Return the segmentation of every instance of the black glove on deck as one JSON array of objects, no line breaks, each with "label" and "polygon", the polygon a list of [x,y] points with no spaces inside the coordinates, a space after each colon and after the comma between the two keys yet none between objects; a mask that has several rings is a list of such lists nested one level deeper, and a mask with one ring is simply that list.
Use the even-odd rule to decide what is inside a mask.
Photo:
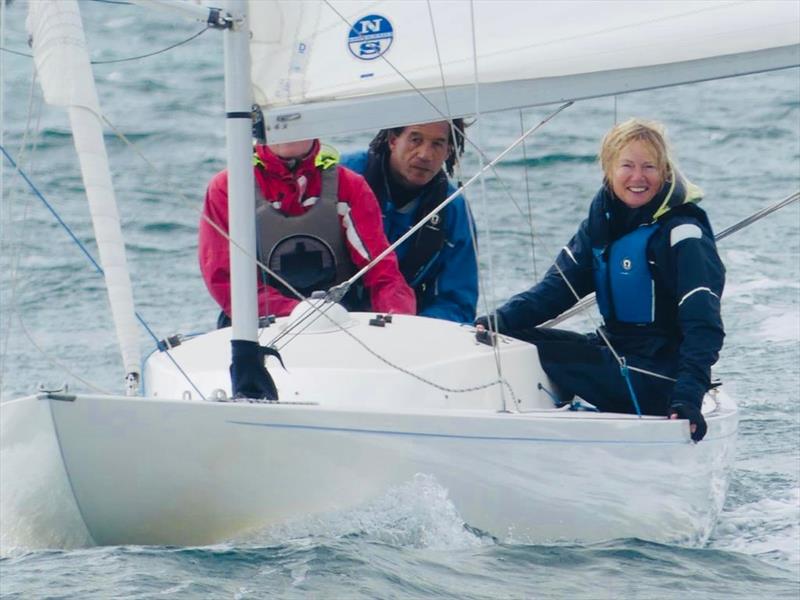
[{"label": "black glove on deck", "polygon": [[274,348],[260,346],[257,341],[237,340],[231,340],[232,352],[232,362],[230,366],[232,385],[233,398],[262,399],[273,401],[278,401],[278,392],[275,384],[265,365],[265,356],[276,356],[283,363],[279,354]]},{"label": "black glove on deck", "polygon": [[696,429],[691,435],[692,440],[696,442],[700,441],[705,435],[707,431],[707,425],[700,409],[695,405],[683,403],[673,403],[670,408],[670,414],[677,414],[680,419],[688,419],[691,424],[696,425]]},{"label": "black glove on deck", "polygon": [[491,315],[483,315],[476,318],[474,322],[475,326],[482,325],[485,329],[490,330],[496,333],[503,333],[503,324],[502,317],[493,314]]}]

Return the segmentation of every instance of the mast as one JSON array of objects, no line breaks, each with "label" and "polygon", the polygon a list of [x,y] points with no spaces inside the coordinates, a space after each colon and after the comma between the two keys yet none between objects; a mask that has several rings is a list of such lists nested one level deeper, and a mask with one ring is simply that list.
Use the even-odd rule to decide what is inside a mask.
[{"label": "mast", "polygon": [[278,400],[278,391],[265,366],[266,354],[278,355],[276,351],[260,347],[258,340],[258,315],[254,175],[252,163],[252,112],[253,98],[251,80],[250,31],[247,0],[227,0],[225,6],[228,23],[224,33],[225,100],[226,116],[226,143],[228,167],[228,224],[230,259],[232,333],[231,338],[231,390],[234,398]]},{"label": "mast", "polygon": [[258,318],[257,295],[257,267],[255,257],[256,241],[255,220],[254,175],[252,165],[252,145],[251,124],[252,94],[250,82],[250,59],[248,13],[246,0],[226,0],[225,9],[231,19],[231,25],[224,32],[225,101],[226,119],[226,140],[228,172],[229,234],[233,242],[230,246],[232,340],[257,341]]}]

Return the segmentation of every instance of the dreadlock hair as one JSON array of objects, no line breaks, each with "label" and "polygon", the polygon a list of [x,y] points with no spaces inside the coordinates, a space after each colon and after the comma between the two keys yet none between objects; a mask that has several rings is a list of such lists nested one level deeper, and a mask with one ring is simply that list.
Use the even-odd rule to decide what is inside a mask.
[{"label": "dreadlock hair", "polygon": [[[445,161],[445,168],[448,175],[452,177],[454,173],[455,166],[464,152],[464,132],[465,126],[463,118],[456,118],[448,121],[451,134],[448,141],[450,150]],[[389,151],[389,135],[399,136],[405,130],[407,126],[398,127],[380,130],[371,141],[368,148],[375,153],[388,155]]]}]

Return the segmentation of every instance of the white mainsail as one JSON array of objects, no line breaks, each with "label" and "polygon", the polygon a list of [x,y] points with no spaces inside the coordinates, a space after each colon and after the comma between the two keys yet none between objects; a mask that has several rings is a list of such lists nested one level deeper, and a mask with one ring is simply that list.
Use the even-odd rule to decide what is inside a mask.
[{"label": "white mainsail", "polygon": [[474,113],[476,61],[481,110],[486,112],[600,96],[800,65],[800,11],[795,1],[610,1],[524,1],[520,0],[424,1],[250,0],[252,69],[255,99],[263,108],[271,141],[325,136]]},{"label": "white mainsail", "polygon": [[76,0],[62,0],[58,2],[30,2],[27,29],[32,38],[34,58],[45,100],[52,105],[67,107],[75,145],[79,158],[101,263],[104,273],[113,317],[121,350],[129,392],[134,394],[138,387],[140,364],[137,327],[130,281],[120,223],[103,136],[99,104],[78,6]]}]

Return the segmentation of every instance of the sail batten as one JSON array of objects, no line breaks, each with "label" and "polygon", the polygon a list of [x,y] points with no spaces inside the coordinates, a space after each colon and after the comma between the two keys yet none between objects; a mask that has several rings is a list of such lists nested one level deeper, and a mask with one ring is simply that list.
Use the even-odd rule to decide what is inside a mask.
[{"label": "sail batten", "polygon": [[[442,89],[444,80],[454,116],[474,113],[475,76],[473,63],[477,60],[482,112],[600,96],[800,65],[800,12],[794,2],[653,1],[646,4],[626,1],[574,2],[474,1],[477,58],[472,55],[470,2],[431,2],[431,21],[422,18],[418,3],[387,0],[366,2],[327,0],[298,2],[250,0],[253,16],[252,71],[255,99],[264,108],[271,140],[282,141],[441,118],[446,113]],[[471,94],[469,106],[457,99]]]}]

